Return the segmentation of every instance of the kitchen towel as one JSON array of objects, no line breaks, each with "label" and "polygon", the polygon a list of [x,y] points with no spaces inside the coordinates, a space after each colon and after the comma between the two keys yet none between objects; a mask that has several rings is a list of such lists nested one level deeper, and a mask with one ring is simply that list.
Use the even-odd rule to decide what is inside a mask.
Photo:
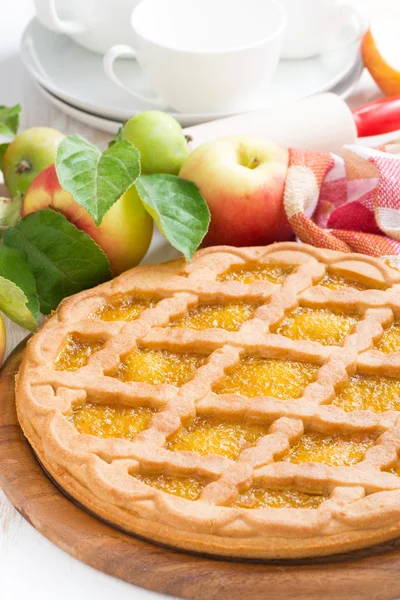
[{"label": "kitchen towel", "polygon": [[392,266],[400,268],[400,142],[393,142],[376,149],[354,145],[344,146],[342,157],[329,153],[293,149],[289,149],[289,165],[284,194],[284,207],[291,226],[298,239],[302,242],[316,246],[346,252],[359,252],[380,258],[389,262]]}]

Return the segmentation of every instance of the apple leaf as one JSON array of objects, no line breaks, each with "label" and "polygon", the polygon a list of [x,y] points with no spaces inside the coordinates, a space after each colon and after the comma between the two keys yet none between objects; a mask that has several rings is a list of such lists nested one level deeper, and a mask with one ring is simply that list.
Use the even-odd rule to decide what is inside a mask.
[{"label": "apple leaf", "polygon": [[19,325],[33,331],[35,331],[39,317],[39,302],[36,291],[35,280],[23,253],[19,250],[2,245],[0,248],[0,310],[4,312],[10,319]]},{"label": "apple leaf", "polygon": [[59,182],[64,189],[71,193],[75,201],[84,207],[94,219],[97,226],[101,224],[103,217],[124,192],[135,182],[140,173],[140,155],[137,149],[129,142],[125,140],[114,144],[102,153],[97,147],[80,136],[67,136],[62,140],[57,149],[56,160],[56,169]]},{"label": "apple leaf", "polygon": [[0,135],[12,138],[16,135],[19,125],[20,116],[22,109],[21,105],[18,104],[12,107],[0,106]]},{"label": "apple leaf", "polygon": [[208,230],[210,219],[210,213],[208,207],[197,186],[193,183],[172,175],[162,174],[140,176],[136,183],[137,190],[146,209],[153,218],[160,231],[175,248],[182,252],[188,262],[189,262]]},{"label": "apple leaf", "polygon": [[109,142],[108,147],[109,148],[122,141],[123,141],[123,134],[124,126],[122,125],[118,130],[114,138]]},{"label": "apple leaf", "polygon": [[4,234],[4,243],[10,247],[16,248],[24,252],[27,261],[36,281],[36,286],[42,313],[47,314],[57,307],[60,301],[66,297],[101,283],[111,278],[111,272],[106,255],[88,235],[77,228],[62,215],[52,210],[46,209],[28,215],[19,221],[17,225],[6,230]]}]

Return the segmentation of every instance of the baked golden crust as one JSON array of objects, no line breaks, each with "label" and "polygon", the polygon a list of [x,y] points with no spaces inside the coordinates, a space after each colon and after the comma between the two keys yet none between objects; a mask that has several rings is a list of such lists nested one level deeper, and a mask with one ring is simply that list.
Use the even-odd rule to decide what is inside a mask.
[{"label": "baked golden crust", "polygon": [[[351,550],[396,537],[400,532],[400,479],[395,471],[400,451],[399,410],[346,410],[336,401],[349,378],[357,374],[400,379],[400,352],[385,353],[375,348],[383,334],[400,315],[400,274],[373,258],[318,249],[292,242],[260,248],[211,248],[198,252],[189,265],[179,260],[158,266],[138,267],[105,284],[67,299],[28,343],[16,384],[17,411],[22,428],[44,467],[67,493],[100,517],[125,530],[174,547],[225,556],[265,558],[313,556]],[[246,356],[316,365],[316,375],[297,398],[280,399],[268,396],[223,393],[222,381]],[[172,449],[171,441],[196,418],[226,420],[269,427],[267,433],[240,451],[237,458]],[[168,383],[129,382],[114,376],[123,361],[136,348],[205,355],[207,359],[181,387]],[[151,408],[155,411],[146,428],[131,439],[105,438],[78,432],[70,416],[84,402]],[[295,339],[274,332],[288,315],[298,307],[325,308],[358,316],[354,330],[337,345],[324,345],[317,341]],[[348,466],[288,460],[288,455],[308,431],[312,435],[371,436],[372,441],[359,461]],[[213,328],[199,330],[168,325],[185,316],[192,306],[213,303],[254,303],[255,313],[235,331]],[[253,490],[289,490],[321,498],[317,508],[253,507],[237,499]],[[104,345],[90,356],[86,365],[75,371],[59,370],[55,361],[71,332],[93,341],[101,338]],[[157,301],[131,322],[101,320],[98,311],[121,295],[150,296]],[[265,263],[288,269],[282,285],[263,280],[249,283],[222,277],[233,265],[259,267]],[[202,482],[198,499],[190,500],[156,488],[148,481],[157,475],[174,478],[193,478]],[[365,286],[334,289],[318,285],[328,272],[353,279]]]}]

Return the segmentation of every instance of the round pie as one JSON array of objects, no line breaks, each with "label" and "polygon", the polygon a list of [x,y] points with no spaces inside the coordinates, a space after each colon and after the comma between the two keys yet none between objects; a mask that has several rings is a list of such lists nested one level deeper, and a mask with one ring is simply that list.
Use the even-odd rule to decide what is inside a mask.
[{"label": "round pie", "polygon": [[65,492],[92,513],[123,530],[166,545],[197,552],[230,557],[271,558],[325,555],[371,545],[400,535],[400,288],[400,273],[376,259],[357,254],[345,254],[294,243],[283,243],[261,248],[214,247],[198,252],[188,265],[182,259],[157,266],[140,266],[105,284],[67,299],[28,343],[17,380],[16,399],[20,425],[45,469]]}]

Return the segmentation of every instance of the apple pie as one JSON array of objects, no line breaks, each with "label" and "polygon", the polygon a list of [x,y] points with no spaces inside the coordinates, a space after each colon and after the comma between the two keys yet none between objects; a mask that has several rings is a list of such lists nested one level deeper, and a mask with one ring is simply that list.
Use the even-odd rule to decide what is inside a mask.
[{"label": "apple pie", "polygon": [[376,259],[358,254],[345,254],[294,243],[283,243],[260,248],[214,247],[197,252],[190,265],[179,259],[162,265],[138,267],[105,284],[65,300],[28,343],[16,382],[16,400],[20,425],[44,468],[67,494],[92,513],[123,530],[180,549],[228,557],[269,558],[317,556],[368,546],[400,535],[400,273]]}]

